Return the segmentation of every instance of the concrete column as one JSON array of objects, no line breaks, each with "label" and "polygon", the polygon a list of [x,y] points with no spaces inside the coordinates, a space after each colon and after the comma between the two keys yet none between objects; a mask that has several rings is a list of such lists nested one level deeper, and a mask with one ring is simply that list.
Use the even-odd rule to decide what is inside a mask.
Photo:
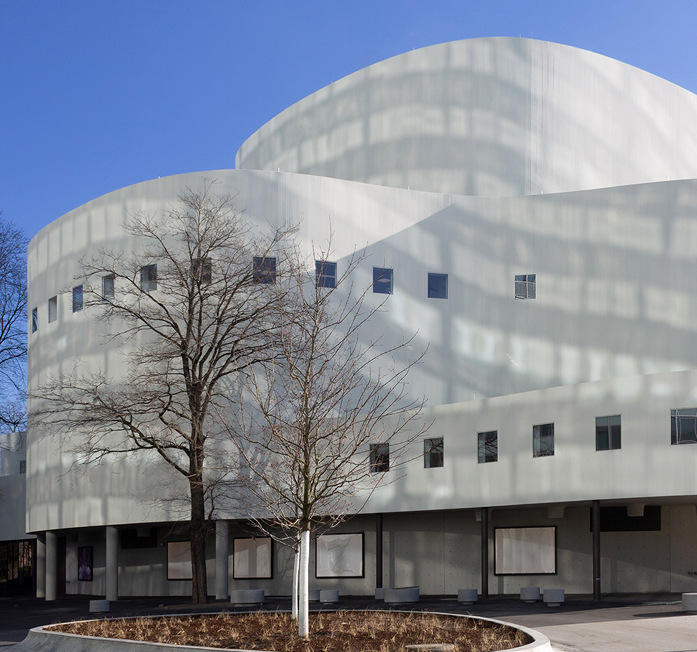
[{"label": "concrete column", "polygon": [[45,534],[45,597],[46,601],[55,601],[57,597],[57,537],[55,533],[48,531]]},{"label": "concrete column", "polygon": [[593,584],[593,600],[598,601],[601,599],[601,562],[600,539],[600,507],[598,499],[592,502],[591,514],[592,528],[592,540]]},{"label": "concrete column", "polygon": [[376,573],[375,588],[383,588],[383,514],[376,514]]},{"label": "concrete column", "polygon": [[36,598],[45,598],[46,594],[46,537],[44,532],[37,535],[36,548],[36,562],[35,566],[36,580]]},{"label": "concrete column", "polygon": [[216,587],[215,596],[217,600],[229,600],[228,578],[229,574],[228,560],[229,550],[229,540],[228,521],[222,520],[216,520],[216,564],[215,579]]},{"label": "concrete column", "polygon": [[119,533],[117,528],[112,526],[106,526],[106,589],[105,598],[110,601],[118,601],[118,559]]},{"label": "concrete column", "polygon": [[489,593],[488,572],[489,574],[489,539],[488,534],[489,524],[488,526],[489,517],[488,508],[482,506],[481,511],[481,592],[480,594],[482,598],[487,598]]}]

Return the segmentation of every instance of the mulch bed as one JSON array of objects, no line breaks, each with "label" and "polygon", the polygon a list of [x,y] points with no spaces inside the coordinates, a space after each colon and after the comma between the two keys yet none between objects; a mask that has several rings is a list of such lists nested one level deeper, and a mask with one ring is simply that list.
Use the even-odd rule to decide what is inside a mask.
[{"label": "mulch bed", "polygon": [[405,645],[420,644],[453,644],[457,652],[487,652],[510,649],[533,642],[527,634],[514,628],[472,618],[423,613],[340,611],[310,613],[310,639],[306,640],[297,637],[297,625],[287,613],[273,613],[231,614],[96,620],[50,626],[51,630],[82,635],[209,647],[290,652],[395,652],[405,650]]}]

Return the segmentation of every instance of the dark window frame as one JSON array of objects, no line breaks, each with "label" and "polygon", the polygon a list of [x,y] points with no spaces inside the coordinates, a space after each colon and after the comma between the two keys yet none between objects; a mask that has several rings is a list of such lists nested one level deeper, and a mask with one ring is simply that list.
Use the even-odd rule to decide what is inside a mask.
[{"label": "dark window frame", "polygon": [[266,256],[254,256],[252,264],[252,272],[253,282],[263,284],[273,284],[276,282],[277,272],[277,261],[276,257]]},{"label": "dark window frame", "polygon": [[[596,446],[596,451],[617,450],[621,450],[621,415],[609,415],[595,418]],[[617,420],[617,423],[611,423],[611,420]]]},{"label": "dark window frame", "polygon": [[543,457],[554,456],[555,452],[555,442],[554,423],[546,423],[533,426],[533,458]]},{"label": "dark window frame", "polygon": [[444,465],[444,437],[424,438],[424,468],[442,468]]},{"label": "dark window frame", "polygon": [[83,285],[79,285],[72,288],[72,313],[78,312],[83,310],[84,303],[83,296]]},{"label": "dark window frame", "polygon": [[115,296],[115,274],[109,274],[102,277],[102,298],[105,300],[110,301],[114,300]]},{"label": "dark window frame", "polygon": [[393,293],[393,288],[394,276],[392,268],[377,267],[373,267],[373,293],[392,295]]},{"label": "dark window frame", "polygon": [[536,299],[536,274],[521,274],[519,275],[515,275],[515,299],[527,300],[530,299]]},{"label": "dark window frame", "polygon": [[338,279],[337,274],[337,263],[335,262],[323,260],[315,260],[316,282],[316,286],[319,287],[332,289],[336,287]]},{"label": "dark window frame", "polygon": [[697,408],[680,408],[678,409],[671,409],[671,445],[675,445],[692,444],[697,443]]},{"label": "dark window frame", "polygon": [[383,473],[390,470],[390,462],[389,443],[379,443],[375,444],[370,444],[370,473]]},{"label": "dark window frame", "polygon": [[146,292],[156,291],[158,286],[158,278],[157,263],[142,266],[140,270],[140,287],[141,291]]},{"label": "dark window frame", "polygon": [[427,297],[430,298],[448,300],[448,273],[433,273],[429,272],[427,278]]},{"label": "dark window frame", "polygon": [[477,432],[477,441],[478,463],[489,463],[498,461],[498,430]]}]

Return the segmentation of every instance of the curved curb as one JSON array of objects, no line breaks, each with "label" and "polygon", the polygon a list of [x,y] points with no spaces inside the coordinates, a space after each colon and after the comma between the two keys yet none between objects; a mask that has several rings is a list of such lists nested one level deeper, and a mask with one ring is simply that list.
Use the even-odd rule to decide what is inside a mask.
[{"label": "curved curb", "polygon": [[[203,651],[220,652],[245,652],[238,649],[175,645],[160,643],[86,636],[52,631],[48,629],[56,624],[37,627],[30,630],[26,638],[12,648],[13,652],[199,652]],[[549,639],[543,633],[500,620],[459,614],[452,614],[441,612],[425,612],[409,611],[400,613],[425,613],[444,616],[474,619],[508,626],[524,632],[534,641],[524,646],[510,649],[516,652],[553,652]],[[172,614],[164,617],[186,616],[191,614]],[[216,613],[198,615],[220,615]]]}]

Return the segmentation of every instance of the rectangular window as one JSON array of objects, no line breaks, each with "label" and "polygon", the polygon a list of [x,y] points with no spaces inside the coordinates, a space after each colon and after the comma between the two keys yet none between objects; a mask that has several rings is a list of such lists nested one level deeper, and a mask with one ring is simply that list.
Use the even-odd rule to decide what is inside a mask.
[{"label": "rectangular window", "polygon": [[496,462],[498,459],[498,454],[497,431],[478,432],[478,463]]},{"label": "rectangular window", "polygon": [[37,331],[38,329],[38,308],[34,307],[32,311],[31,332],[33,333]]},{"label": "rectangular window", "polygon": [[671,410],[671,445],[697,443],[697,408],[687,408]]},{"label": "rectangular window", "polygon": [[373,267],[373,292],[383,294],[393,294],[393,269],[388,268]]},{"label": "rectangular window", "polygon": [[448,299],[448,275],[440,273],[428,273],[428,298]]},{"label": "rectangular window", "polygon": [[389,471],[389,443],[381,443],[379,444],[370,444],[370,473],[379,473]]},{"label": "rectangular window", "polygon": [[207,257],[201,262],[201,259],[193,259],[191,267],[191,279],[199,282],[204,285],[210,284],[212,281],[212,265],[211,258]]},{"label": "rectangular window", "polygon": [[19,465],[19,473],[22,474],[26,474],[26,460],[20,460]]},{"label": "rectangular window", "polygon": [[103,299],[110,301],[114,299],[115,295],[115,276],[113,274],[102,277],[102,295]]},{"label": "rectangular window", "polygon": [[527,274],[525,275],[515,275],[515,299],[536,299],[536,274]]},{"label": "rectangular window", "polygon": [[57,320],[57,296],[52,296],[48,301],[48,322],[51,323]]},{"label": "rectangular window", "polygon": [[621,418],[619,414],[614,416],[596,417],[596,451],[607,450],[621,449]]},{"label": "rectangular window", "polygon": [[432,468],[443,467],[444,455],[444,450],[443,437],[424,439],[424,468]]},{"label": "rectangular window", "polygon": [[72,312],[77,312],[83,310],[83,287],[84,286],[80,285],[73,288],[72,295]]},{"label": "rectangular window", "polygon": [[257,283],[268,284],[273,284],[276,280],[276,257],[253,257],[253,281]]},{"label": "rectangular window", "polygon": [[147,292],[157,290],[157,264],[151,264],[141,268],[140,274],[141,290]]},{"label": "rectangular window", "polygon": [[554,456],[554,423],[549,424],[545,424],[533,426],[533,457]]},{"label": "rectangular window", "polygon": [[337,263],[328,261],[316,260],[316,283],[317,287],[335,288],[337,281]]}]

